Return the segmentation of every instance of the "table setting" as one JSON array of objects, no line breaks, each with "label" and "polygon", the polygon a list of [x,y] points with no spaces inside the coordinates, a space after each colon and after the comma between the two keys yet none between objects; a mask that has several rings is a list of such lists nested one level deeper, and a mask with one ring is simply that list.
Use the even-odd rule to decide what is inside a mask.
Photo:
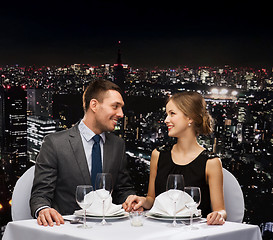
[{"label": "table setting", "polygon": [[[195,223],[205,222],[205,219],[201,219],[201,210],[198,209],[201,199],[200,189],[196,187],[184,187],[184,180],[182,175],[172,174],[169,175],[166,188],[168,190],[156,197],[153,207],[149,211],[128,213],[123,209],[121,204],[119,205],[113,204],[111,195],[112,189],[112,182],[110,174],[103,173],[97,175],[95,187],[95,192],[92,186],[78,186],[76,192],[76,198],[78,205],[83,209],[74,211],[77,220],[83,216],[83,224],[78,227],[85,228],[91,228],[91,226],[86,224],[86,219],[91,220],[101,220],[100,225],[104,226],[111,225],[111,222],[107,222],[107,220],[116,220],[130,217],[132,226],[143,226],[143,221],[145,217],[155,220],[170,222],[173,222],[167,226],[174,227],[179,227],[182,225],[190,225],[193,229],[197,229],[192,226],[195,219]],[[75,224],[76,220],[70,220]],[[186,224],[189,219],[190,224]]]},{"label": "table setting", "polygon": [[194,207],[195,208],[191,210],[185,206],[187,205],[194,204],[194,202],[192,198],[191,198],[189,194],[181,192],[180,194],[182,195],[178,200],[176,204],[176,208],[175,217],[174,214],[174,209],[172,200],[169,196],[170,194],[174,194],[175,192],[170,193],[167,191],[158,196],[155,200],[154,204],[151,210],[147,211],[146,216],[153,219],[160,220],[172,220],[176,217],[176,220],[189,220],[191,215],[191,212],[193,212],[193,219],[197,219],[201,218],[201,210],[197,209],[195,205]]},{"label": "table setting", "polygon": [[[103,203],[100,197],[102,195],[106,195],[108,194],[106,190],[102,189],[95,191],[91,194],[89,193],[86,197],[87,201],[92,202],[92,203],[88,209],[86,209],[86,215],[87,219],[101,219],[102,221],[103,215]],[[106,220],[109,219],[117,219],[124,218],[129,216],[129,213],[125,212],[121,205],[122,204],[118,205],[112,203],[112,198],[110,195],[109,197],[105,199],[104,206],[104,216]],[[73,214],[78,217],[83,217],[84,213],[84,210],[76,210]]]},{"label": "table setting", "polygon": [[[125,212],[121,204],[119,205],[113,204],[111,195],[113,187],[112,186],[112,178],[111,174],[107,173],[99,173],[96,178],[95,187],[95,191],[93,191],[93,187],[90,185],[78,186],[76,192],[76,200],[78,204],[82,209],[74,211],[74,215],[78,217],[83,217],[84,221],[83,225],[79,227],[86,228],[90,228],[92,227],[86,224],[86,219],[99,219],[103,220],[98,224],[104,226],[111,225],[111,223],[106,221],[108,220],[119,219],[128,217],[129,213]],[[80,198],[78,197],[79,193],[79,189],[84,188],[83,192],[82,190]]]},{"label": "table setting", "polygon": [[39,226],[36,219],[10,222],[7,227],[4,233],[3,240],[16,240],[23,239],[34,240],[38,238],[40,240],[57,240],[61,239],[68,240],[84,240],[88,239],[113,240],[141,239],[145,240],[186,239],[218,239],[227,240],[231,239],[254,240],[261,240],[261,234],[258,226],[238,223],[227,222],[223,225],[207,225],[206,221],[198,207],[200,203],[201,199],[200,189],[195,187],[184,187],[183,177],[179,176],[170,176],[167,184],[166,191],[156,197],[153,207],[149,211],[139,212],[137,211],[128,213],[119,205],[113,204],[111,195],[112,189],[111,175],[107,174],[99,174],[96,180],[95,188],[90,185],[84,185],[78,186],[75,194],[76,200],[81,209],[75,211],[73,215],[69,215],[63,216],[65,223],[60,226],[49,227]]}]

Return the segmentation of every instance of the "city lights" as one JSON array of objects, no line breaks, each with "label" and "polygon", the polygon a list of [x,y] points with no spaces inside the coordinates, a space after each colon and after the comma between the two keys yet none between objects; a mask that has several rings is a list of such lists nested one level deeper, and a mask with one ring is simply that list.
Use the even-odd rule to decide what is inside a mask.
[{"label": "city lights", "polygon": [[238,95],[238,91],[233,90],[231,93],[232,96],[237,96]]},{"label": "city lights", "polygon": [[211,91],[212,94],[219,94],[219,90],[217,88],[213,88]]},{"label": "city lights", "polygon": [[[227,95],[229,91],[228,89],[224,88],[213,88],[212,90],[211,88],[211,93],[217,95]],[[232,93],[230,93],[234,96],[237,95],[237,92],[238,91],[232,91]],[[235,92],[236,94],[234,94]]]},{"label": "city lights", "polygon": [[219,92],[220,95],[227,95],[228,91],[228,90],[224,88],[225,89],[221,89]]},{"label": "city lights", "polygon": [[[0,99],[2,119],[1,125],[2,129],[1,142],[9,152],[0,152],[2,156],[1,168],[8,172],[4,179],[9,179],[6,205],[1,201],[2,210],[11,204],[10,200],[13,184],[12,180],[23,173],[30,161],[34,163],[44,137],[44,135],[69,128],[83,117],[82,102],[82,94],[87,85],[95,79],[106,79],[112,81],[117,81],[118,76],[114,74],[115,67],[122,66],[124,73],[123,86],[126,99],[125,103],[124,116],[115,128],[115,133],[125,139],[129,168],[138,193],[142,195],[147,193],[149,177],[149,163],[152,150],[167,144],[172,144],[175,139],[170,139],[164,122],[166,114],[165,104],[167,98],[176,92],[187,91],[196,91],[203,95],[207,102],[207,108],[215,121],[214,134],[207,136],[198,136],[198,142],[210,151],[214,151],[221,159],[223,166],[233,173],[237,178],[245,195],[246,212],[244,221],[248,223],[260,223],[266,216],[265,212],[261,210],[259,206],[265,206],[273,211],[271,193],[273,192],[272,183],[273,172],[271,156],[273,139],[272,130],[273,115],[272,108],[272,72],[265,69],[221,67],[201,67],[195,68],[183,67],[164,69],[157,68],[149,69],[133,68],[127,64],[113,65],[107,63],[96,66],[88,64],[75,64],[63,67],[43,67],[39,68],[31,67],[7,66],[0,69]],[[255,205],[251,204],[256,201],[257,195],[262,203]],[[8,173],[11,165],[13,169]]]}]

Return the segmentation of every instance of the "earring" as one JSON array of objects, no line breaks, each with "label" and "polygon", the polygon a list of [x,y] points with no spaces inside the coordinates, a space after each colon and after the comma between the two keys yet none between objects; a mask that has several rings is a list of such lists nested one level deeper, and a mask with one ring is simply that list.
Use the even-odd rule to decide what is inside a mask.
[{"label": "earring", "polygon": [[188,123],[189,128],[191,125],[191,123]]}]

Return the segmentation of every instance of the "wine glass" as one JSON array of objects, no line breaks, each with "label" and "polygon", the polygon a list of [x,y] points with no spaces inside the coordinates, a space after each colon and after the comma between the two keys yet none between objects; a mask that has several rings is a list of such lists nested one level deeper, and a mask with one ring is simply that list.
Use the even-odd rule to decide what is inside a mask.
[{"label": "wine glass", "polygon": [[111,223],[106,222],[105,217],[105,210],[104,208],[105,200],[110,197],[113,189],[112,182],[112,175],[109,173],[98,173],[96,177],[96,192],[98,196],[102,199],[103,207],[103,218],[100,224],[100,225],[104,226],[107,225],[111,225]]},{"label": "wine glass", "polygon": [[167,182],[166,189],[168,192],[169,197],[173,200],[174,204],[174,211],[173,215],[174,217],[171,227],[176,227],[178,226],[176,220],[176,204],[179,199],[183,197],[184,185],[184,180],[183,175],[175,174],[170,174],[168,177]]},{"label": "wine glass", "polygon": [[93,187],[90,185],[78,185],[76,189],[76,201],[80,207],[84,210],[84,223],[80,226],[78,227],[86,229],[87,228],[91,228],[91,226],[88,226],[86,223],[86,210],[92,205],[93,199]]},{"label": "wine glass", "polygon": [[185,193],[189,194],[193,200],[193,202],[187,203],[185,205],[190,211],[190,224],[189,229],[193,230],[197,230],[198,228],[199,227],[194,227],[192,223],[193,223],[193,213],[197,208],[200,204],[201,200],[201,192],[199,187],[185,187],[184,192],[185,190]]}]

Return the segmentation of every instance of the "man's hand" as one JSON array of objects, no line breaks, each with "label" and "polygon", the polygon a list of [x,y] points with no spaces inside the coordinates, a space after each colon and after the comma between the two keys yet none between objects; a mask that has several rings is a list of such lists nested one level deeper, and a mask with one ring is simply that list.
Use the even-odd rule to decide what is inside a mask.
[{"label": "man's hand", "polygon": [[56,210],[52,208],[45,208],[41,210],[40,209],[39,214],[37,219],[38,225],[49,226],[47,225],[52,226],[54,225],[54,222],[56,222],[56,225],[59,226],[60,224],[64,224],[64,220],[62,216]]},{"label": "man's hand", "polygon": [[144,210],[143,206],[142,206],[145,201],[145,199],[144,197],[140,197],[135,195],[132,195],[128,196],[126,200],[122,205],[123,209],[128,212],[133,211],[142,211]]}]

